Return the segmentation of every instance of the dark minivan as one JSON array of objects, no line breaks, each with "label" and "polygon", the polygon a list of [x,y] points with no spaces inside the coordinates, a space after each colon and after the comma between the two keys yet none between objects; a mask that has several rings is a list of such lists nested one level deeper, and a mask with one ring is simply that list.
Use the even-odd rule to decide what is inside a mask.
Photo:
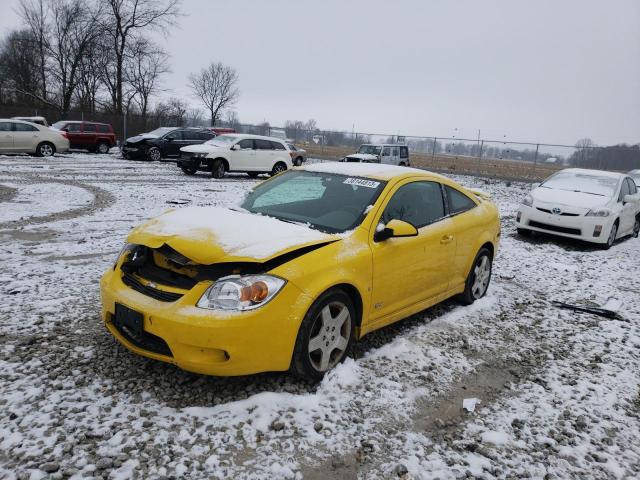
[{"label": "dark minivan", "polygon": [[217,135],[209,129],[200,128],[161,127],[151,132],[141,134],[127,139],[123,148],[123,156],[127,159],[140,159],[156,161],[166,157],[180,157],[180,148],[191,145],[201,144]]},{"label": "dark minivan", "polygon": [[103,154],[108,153],[110,149],[116,145],[116,137],[111,124],[86,121],[67,121],[63,120],[52,124],[53,128],[66,132],[69,140],[71,149],[81,149]]}]

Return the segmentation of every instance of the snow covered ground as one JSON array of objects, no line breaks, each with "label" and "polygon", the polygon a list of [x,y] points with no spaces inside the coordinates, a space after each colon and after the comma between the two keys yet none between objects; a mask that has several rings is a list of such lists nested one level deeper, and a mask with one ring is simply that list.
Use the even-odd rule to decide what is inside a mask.
[{"label": "snow covered ground", "polygon": [[[636,478],[640,476],[640,239],[621,240],[609,252],[550,237],[517,238],[512,224],[517,204],[529,187],[458,176],[459,182],[489,191],[500,208],[503,220],[502,243],[488,297],[467,308],[450,301],[370,335],[357,345],[351,357],[316,387],[279,373],[237,378],[210,378],[187,373],[168,365],[132,355],[112,339],[99,320],[98,279],[111,264],[128,231],[143,220],[174,207],[235,204],[257,182],[239,174],[216,182],[204,173],[187,178],[171,163],[126,162],[113,156],[75,153],[50,159],[0,156],[0,478],[302,478],[319,479],[368,478]],[[551,300],[601,303],[611,296],[623,300],[622,319],[614,320],[554,308]],[[462,409],[464,399],[480,399],[472,413]]]}]

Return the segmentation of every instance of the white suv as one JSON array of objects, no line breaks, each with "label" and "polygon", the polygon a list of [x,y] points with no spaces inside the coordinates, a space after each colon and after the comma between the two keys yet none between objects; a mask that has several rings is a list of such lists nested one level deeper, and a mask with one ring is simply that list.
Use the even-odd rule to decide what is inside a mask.
[{"label": "white suv", "polygon": [[222,178],[226,172],[245,172],[254,177],[262,173],[278,174],[292,167],[292,153],[282,140],[272,137],[244,134],[222,134],[202,144],[180,148],[181,154],[177,164],[187,175],[193,175],[199,170],[210,171],[213,178]]}]

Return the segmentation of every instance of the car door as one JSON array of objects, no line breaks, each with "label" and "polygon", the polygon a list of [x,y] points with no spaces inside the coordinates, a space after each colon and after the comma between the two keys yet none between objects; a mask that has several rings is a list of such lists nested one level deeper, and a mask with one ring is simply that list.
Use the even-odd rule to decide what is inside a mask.
[{"label": "car door", "polygon": [[230,170],[235,171],[253,171],[256,163],[255,158],[256,152],[254,143],[254,139],[249,138],[245,138],[236,143],[239,148],[238,150],[229,150],[230,166]]},{"label": "car door", "polygon": [[62,128],[66,131],[70,144],[70,148],[83,148],[84,142],[82,131],[82,127],[80,123],[71,123]]},{"label": "car door", "polygon": [[40,131],[36,126],[25,123],[13,122],[13,147],[16,152],[35,152],[37,146],[40,141]]},{"label": "car door", "polygon": [[394,238],[376,242],[371,234],[371,244],[373,268],[372,289],[372,309],[369,317],[375,323],[385,323],[385,317],[424,301],[437,297],[447,291],[449,285],[450,267],[455,255],[456,241],[452,234],[452,220],[446,217],[446,210],[441,186],[438,182],[409,180],[395,189],[385,206],[378,222],[379,227],[393,219],[403,220],[415,226],[418,230],[418,235],[414,237]]},{"label": "car door", "polygon": [[380,163],[387,164],[391,164],[391,158],[392,153],[391,148],[390,146],[384,146],[382,150],[381,159]]},{"label": "car door", "polygon": [[[621,204],[621,208],[619,230],[619,234],[625,234],[631,232],[635,222],[635,216],[637,213],[638,206],[636,202],[625,202],[624,197],[632,194],[632,185],[630,179],[625,178],[622,183],[619,198],[619,203]],[[633,191],[635,191],[634,187]]]},{"label": "car door", "polygon": [[90,149],[94,148],[96,144],[97,130],[96,125],[92,123],[82,123],[82,147],[80,148],[86,149]]},{"label": "car door", "polygon": [[254,164],[251,169],[258,171],[270,171],[274,164],[274,151],[272,142],[264,139],[255,139],[255,149],[256,154],[254,158]]},{"label": "car door", "polygon": [[0,122],[0,151],[5,152],[9,152],[13,151],[13,139],[12,122]]},{"label": "car door", "polygon": [[174,157],[180,155],[180,149],[185,145],[184,134],[184,130],[175,130],[163,136],[163,156],[168,157]]}]

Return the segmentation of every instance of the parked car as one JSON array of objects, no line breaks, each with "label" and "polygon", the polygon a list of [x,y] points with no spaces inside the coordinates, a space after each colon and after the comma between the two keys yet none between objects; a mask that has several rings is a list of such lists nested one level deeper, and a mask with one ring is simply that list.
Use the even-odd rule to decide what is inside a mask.
[{"label": "parked car", "polygon": [[524,198],[516,217],[517,232],[522,235],[528,235],[533,231],[543,232],[599,244],[607,248],[611,247],[616,239],[629,235],[637,236],[640,229],[640,195],[635,183],[628,175],[605,171],[571,168],[560,171],[549,177]]},{"label": "parked car", "polygon": [[305,149],[300,148],[296,147],[293,143],[287,143],[286,145],[291,152],[293,152],[291,155],[292,161],[294,166],[301,166],[307,159],[307,153]]},{"label": "parked car", "polygon": [[31,123],[35,123],[43,126],[48,127],[49,125],[45,117],[41,116],[27,116],[25,117],[12,117],[12,119],[26,121]]},{"label": "parked car", "polygon": [[628,174],[634,181],[639,188],[640,188],[640,169],[636,169],[628,172]]},{"label": "parked car", "polygon": [[187,146],[200,144],[215,137],[215,133],[208,129],[201,128],[161,127],[150,132],[141,134],[127,139],[123,147],[123,156],[127,159],[139,159],[157,161],[167,157],[179,157],[181,148]]},{"label": "parked car", "polygon": [[408,146],[395,144],[362,144],[357,153],[345,156],[341,161],[348,162],[380,163],[393,165],[406,166],[410,166],[409,151]]},{"label": "parked car", "polygon": [[305,379],[318,380],[346,357],[353,342],[371,332],[455,296],[466,305],[484,296],[490,283],[493,259],[499,247],[500,229],[498,210],[486,194],[465,188],[443,176],[420,170],[388,166],[329,162],[310,165],[268,179],[250,192],[238,210],[218,207],[189,207],[170,211],[134,229],[127,238],[128,242],[101,279],[102,317],[106,327],[117,340],[134,353],[178,366],[188,371],[223,376],[290,370]]},{"label": "parked car", "polygon": [[54,129],[30,122],[12,119],[0,119],[0,153],[28,153],[43,157],[48,157],[53,156],[56,152],[63,153],[69,150],[69,142],[65,132],[60,132]]},{"label": "parked car", "polygon": [[226,127],[206,127],[206,129],[218,135],[234,133],[236,133],[235,129],[234,128]]},{"label": "parked car", "polygon": [[110,149],[116,145],[116,137],[111,124],[85,121],[71,121],[63,120],[53,124],[53,128],[66,132],[70,142],[70,148],[75,149],[81,149],[103,154],[108,153]]},{"label": "parked car", "polygon": [[284,142],[276,138],[245,134],[226,134],[215,137],[201,145],[185,147],[181,149],[181,156],[177,164],[186,174],[193,175],[199,170],[210,171],[213,178],[220,179],[228,172],[247,172],[252,178],[262,173],[268,173],[275,175],[291,168],[294,152],[288,150]]}]

